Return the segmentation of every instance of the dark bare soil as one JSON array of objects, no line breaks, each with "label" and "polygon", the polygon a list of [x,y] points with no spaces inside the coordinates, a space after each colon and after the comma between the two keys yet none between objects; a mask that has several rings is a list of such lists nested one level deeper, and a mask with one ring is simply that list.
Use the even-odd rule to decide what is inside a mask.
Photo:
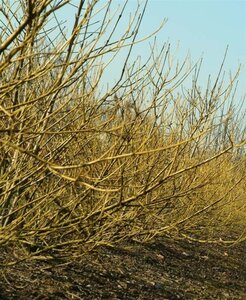
[{"label": "dark bare soil", "polygon": [[[161,238],[147,244],[142,244],[132,241],[119,245],[115,248],[103,247],[77,261],[67,262],[54,259],[50,261],[23,261],[11,267],[1,267],[0,278],[0,299],[34,299],[38,300],[47,299],[142,299],[150,300],[155,299],[236,299],[246,299],[246,260],[245,249],[246,243],[240,243],[230,247],[226,247],[216,244],[200,244],[182,240],[173,240],[169,238]],[[0,263],[3,264],[11,254],[10,250],[0,249]]]}]

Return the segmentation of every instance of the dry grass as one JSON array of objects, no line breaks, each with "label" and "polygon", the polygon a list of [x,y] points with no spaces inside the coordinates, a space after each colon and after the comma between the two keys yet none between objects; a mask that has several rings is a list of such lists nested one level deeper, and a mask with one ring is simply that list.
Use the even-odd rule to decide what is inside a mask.
[{"label": "dry grass", "polygon": [[[98,1],[79,1],[71,35],[65,37],[60,20],[51,21],[57,11],[70,1],[3,1],[1,15],[0,80],[0,245],[14,244],[23,248],[23,258],[56,252],[63,256],[78,256],[99,245],[112,244],[130,237],[144,241],[166,233],[204,241],[232,243],[245,238],[245,125],[239,101],[235,101],[235,84],[239,70],[225,87],[222,72],[225,56],[214,84],[209,81],[204,91],[200,88],[198,81],[201,64],[197,64],[189,70],[187,59],[180,65],[173,63],[170,46],[166,44],[159,53],[152,51],[148,63],[141,65],[137,59],[134,64],[128,64],[131,51],[137,41],[137,34],[145,9],[140,7],[135,18],[123,34],[114,40],[114,30],[119,24],[119,19],[109,19],[110,2],[103,10],[104,19],[97,15]],[[125,46],[128,51],[119,80],[104,92],[101,88],[103,75],[110,66],[110,62]],[[182,82],[193,73],[192,85],[189,91],[179,92]],[[97,20],[99,25],[96,30],[94,24]],[[231,239],[229,232],[235,233]]]}]

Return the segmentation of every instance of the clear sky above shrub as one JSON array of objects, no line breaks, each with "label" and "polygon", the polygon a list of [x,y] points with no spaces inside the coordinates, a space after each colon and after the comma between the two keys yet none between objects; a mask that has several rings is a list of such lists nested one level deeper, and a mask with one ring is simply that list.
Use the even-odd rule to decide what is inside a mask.
[{"label": "clear sky above shrub", "polygon": [[[244,0],[149,0],[145,16],[139,34],[139,38],[154,31],[164,19],[167,19],[167,23],[157,35],[157,43],[161,49],[163,43],[169,41],[174,49],[179,48],[175,55],[180,60],[185,57],[188,52],[190,52],[193,63],[203,56],[203,65],[201,73],[201,81],[204,81],[206,87],[206,80],[209,74],[212,74],[212,78],[216,77],[224,55],[227,45],[229,46],[226,63],[224,69],[228,75],[230,71],[235,72],[240,63],[243,65],[238,88],[238,97],[246,95],[246,1]],[[127,15],[134,11],[139,3],[144,3],[144,1],[133,0],[129,0],[127,6],[125,18],[120,24],[123,32],[127,25]],[[133,57],[139,55],[144,58],[148,56],[149,52],[149,41],[144,44],[136,45]],[[66,11],[62,18],[68,18],[69,25],[69,18],[74,16],[72,6],[66,7]],[[119,62],[115,61],[110,74],[110,80],[115,76],[116,78]],[[120,5],[124,4],[125,0],[112,0],[112,12]],[[102,5],[108,1],[103,0],[98,2]]]}]

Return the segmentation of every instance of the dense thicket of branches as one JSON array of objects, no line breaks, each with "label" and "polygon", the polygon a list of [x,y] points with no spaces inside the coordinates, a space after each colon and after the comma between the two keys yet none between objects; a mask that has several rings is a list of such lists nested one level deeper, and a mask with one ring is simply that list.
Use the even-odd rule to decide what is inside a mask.
[{"label": "dense thicket of branches", "polygon": [[[198,80],[201,63],[189,69],[186,60],[181,64],[174,64],[170,44],[165,44],[160,52],[156,53],[154,43],[147,62],[141,65],[140,60],[131,61],[131,52],[138,39],[138,31],[147,6],[139,6],[121,36],[115,37],[127,3],[112,18],[111,1],[77,1],[73,7],[76,11],[71,32],[66,34],[59,16],[59,11],[73,4],[68,0],[31,0],[11,1],[3,0],[0,10],[0,188],[0,244],[23,245],[36,255],[42,252],[57,251],[62,255],[77,255],[100,244],[109,243],[132,237],[146,240],[165,233],[210,241],[219,239],[225,230],[241,231],[245,217],[245,127],[239,101],[235,101],[235,83],[239,73],[225,87],[222,74],[223,61],[215,82],[209,80],[204,90],[199,85]],[[111,68],[112,62],[120,51],[125,49],[125,59],[119,67],[119,78],[107,88],[103,87],[104,73]],[[190,75],[192,83],[190,90],[181,89],[182,82]],[[245,238],[245,233],[235,237]]]}]

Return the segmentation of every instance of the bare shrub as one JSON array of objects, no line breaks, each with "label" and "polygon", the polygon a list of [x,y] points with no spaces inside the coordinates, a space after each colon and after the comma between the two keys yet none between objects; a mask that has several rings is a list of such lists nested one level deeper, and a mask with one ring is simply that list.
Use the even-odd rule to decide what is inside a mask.
[{"label": "bare shrub", "polygon": [[[222,72],[224,58],[215,83],[208,82],[204,92],[199,86],[198,80],[200,67],[199,63],[189,69],[187,59],[180,65],[172,61],[170,45],[166,44],[159,53],[152,49],[149,60],[141,65],[138,60],[129,65],[131,50],[138,41],[137,35],[146,7],[139,7],[123,34],[114,39],[115,33],[124,14],[124,4],[115,19],[110,16],[111,0],[100,10],[100,1],[80,1],[77,6],[72,32],[69,36],[63,33],[63,25],[56,14],[62,8],[70,5],[70,1],[4,1],[1,8],[0,85],[0,241],[3,245],[11,243],[24,246],[27,257],[44,253],[56,253],[60,255],[77,256],[101,244],[110,244],[128,238],[146,240],[165,233],[206,241],[221,241],[221,234],[228,230],[228,223],[237,234],[245,214],[245,153],[245,129],[234,99],[234,85],[239,72],[231,79],[229,85],[224,88]],[[103,92],[102,79],[114,56],[124,48],[129,49],[117,82]],[[193,73],[192,85],[189,90],[181,90],[181,83]],[[229,242],[246,238],[244,234],[234,236]],[[241,222],[237,222],[239,214]]]}]

